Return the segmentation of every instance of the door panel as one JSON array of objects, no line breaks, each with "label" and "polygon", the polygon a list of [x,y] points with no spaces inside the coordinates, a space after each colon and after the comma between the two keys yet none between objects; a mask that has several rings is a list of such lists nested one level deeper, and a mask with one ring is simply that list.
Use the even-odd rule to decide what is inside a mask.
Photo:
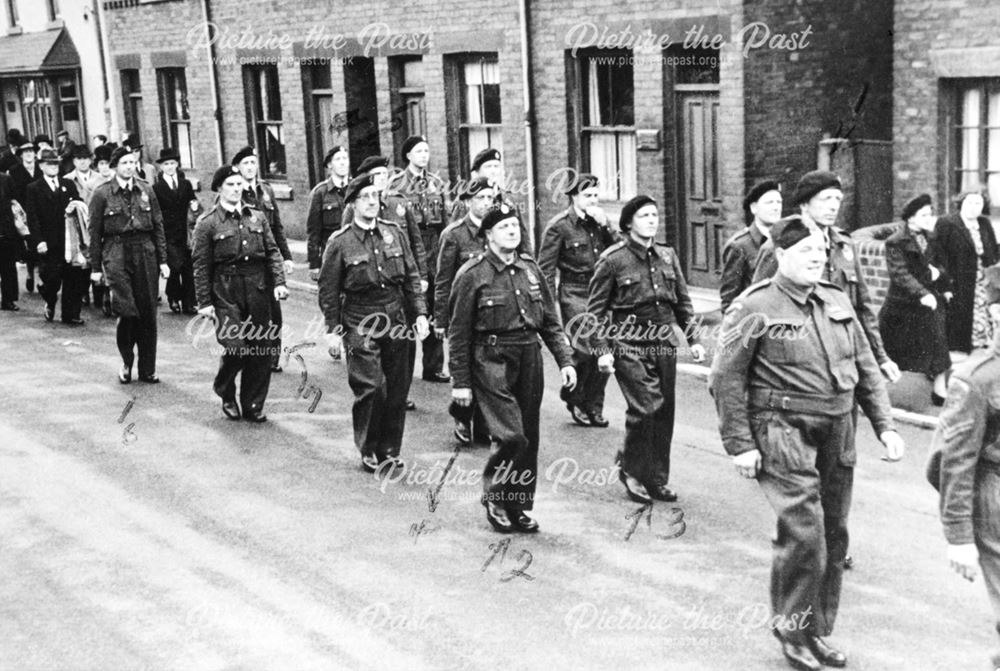
[{"label": "door panel", "polygon": [[719,95],[714,92],[686,92],[678,95],[678,129],[681,152],[680,179],[682,211],[680,225],[689,282],[694,285],[713,288],[719,285],[721,270],[721,249],[724,233],[720,189],[718,139]]}]

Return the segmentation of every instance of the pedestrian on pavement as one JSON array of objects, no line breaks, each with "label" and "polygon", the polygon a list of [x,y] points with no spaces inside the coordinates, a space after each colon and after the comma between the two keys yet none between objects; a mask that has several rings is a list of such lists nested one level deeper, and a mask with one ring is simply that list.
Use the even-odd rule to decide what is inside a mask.
[{"label": "pedestrian on pavement", "polygon": [[771,577],[772,628],[781,643],[785,657],[794,668],[818,671],[824,665],[843,668],[848,658],[823,640],[832,633],[837,613],[848,540],[847,524],[855,462],[855,402],[859,403],[886,449],[887,461],[900,460],[905,447],[893,424],[885,383],[848,296],[837,285],[823,280],[827,239],[798,216],[778,221],[771,230],[779,272],[772,278],[753,285],[733,302],[726,314],[708,382],[718,410],[723,445],[741,476],[756,479],[777,516]]},{"label": "pedestrian on pavement", "polygon": [[21,308],[16,304],[19,299],[18,277],[16,263],[23,251],[24,243],[22,232],[18,230],[13,211],[12,202],[14,187],[13,179],[5,173],[0,173],[0,310],[7,311],[17,311]]},{"label": "pedestrian on pavement", "polygon": [[345,351],[349,385],[355,396],[352,414],[355,443],[361,455],[362,466],[367,472],[405,467],[400,453],[405,424],[406,400],[412,378],[407,359],[409,340],[414,337],[425,338],[429,331],[426,305],[421,291],[417,264],[406,236],[400,227],[378,217],[381,201],[375,175],[368,174],[353,178],[345,191],[345,203],[353,204],[354,220],[333,234],[325,249],[319,280],[319,305],[326,321],[328,346],[336,356]]},{"label": "pedestrian on pavement", "polygon": [[[586,317],[589,287],[599,256],[617,241],[619,236],[606,214],[599,206],[599,179],[592,174],[584,173],[571,183],[565,193],[570,201],[568,209],[556,216],[547,224],[540,247],[538,261],[552,295],[558,297],[562,323],[568,331],[574,330],[580,319]],[[561,397],[575,422],[583,426],[608,427],[608,422],[603,415],[605,388],[610,375],[598,369],[597,359],[584,339],[571,340],[574,350],[573,359],[579,382],[572,392],[564,388]]]},{"label": "pedestrian on pavement", "polygon": [[[434,312],[434,275],[440,235],[447,223],[445,213],[451,209],[446,199],[445,184],[438,176],[427,170],[430,155],[428,142],[421,136],[409,136],[402,145],[402,155],[407,164],[405,169],[391,178],[386,186],[385,197],[387,208],[391,211],[407,210],[411,212],[421,233],[424,252],[423,264],[426,269],[427,289],[423,292],[429,311]],[[422,378],[428,382],[447,383],[450,378],[443,370],[444,361],[443,344],[433,331],[422,343]]]},{"label": "pedestrian on pavement", "polygon": [[[831,172],[818,170],[804,174],[797,184],[792,205],[800,210],[798,215],[806,225],[823,233],[826,246],[827,259],[822,279],[835,284],[846,292],[868,339],[871,349],[880,368],[889,381],[894,383],[900,379],[901,373],[898,366],[886,353],[878,327],[878,320],[862,270],[861,258],[850,235],[835,225],[843,197],[843,191],[839,177]],[[758,282],[773,277],[777,268],[774,244],[766,240],[762,245],[757,259],[753,281]]]},{"label": "pedestrian on pavement", "polygon": [[[259,178],[259,166],[256,150],[251,146],[245,146],[233,156],[232,164],[239,172],[245,181],[242,201],[263,213],[282,257],[285,277],[293,274],[294,264],[278,209],[273,187]],[[272,298],[271,317],[276,325],[275,346],[271,367],[272,372],[281,372],[280,357],[282,343],[280,334],[283,327],[282,309],[277,299]]]},{"label": "pedestrian on pavement", "polygon": [[310,202],[306,224],[308,261],[310,278],[314,281],[318,280],[323,252],[330,236],[342,226],[344,213],[344,193],[349,180],[349,157],[347,148],[337,145],[326,154],[324,164],[328,177],[313,188],[310,195]]},{"label": "pedestrian on pavement", "polygon": [[448,338],[453,384],[452,397],[459,406],[466,407],[476,400],[496,445],[487,460],[483,476],[483,501],[489,523],[497,532],[536,532],[539,524],[526,513],[532,510],[537,482],[540,409],[544,386],[540,339],[544,341],[559,365],[563,386],[571,388],[577,383],[571,352],[541,270],[530,254],[516,253],[521,241],[521,224],[514,211],[501,204],[487,211],[480,226],[485,233],[488,249],[484,255],[468,260],[458,272],[452,292]]},{"label": "pedestrian on pavement", "polygon": [[939,406],[943,404],[946,387],[946,373],[951,366],[945,327],[945,312],[947,301],[951,296],[948,277],[938,266],[939,262],[933,255],[936,249],[931,240],[934,224],[931,196],[922,194],[907,202],[902,209],[903,227],[885,241],[885,256],[890,278],[890,285],[879,315],[879,330],[883,337],[887,355],[903,370],[921,373],[933,381],[932,404]]},{"label": "pedestrian on pavement", "polygon": [[[36,161],[37,147],[32,143],[26,140],[17,147],[15,153],[19,161],[9,172],[13,182],[13,198],[24,208],[26,200],[26,192],[28,184],[42,178],[42,172]],[[27,270],[25,285],[26,290],[30,293],[35,290],[35,271],[38,261],[37,253],[29,243],[25,248],[24,259]]]},{"label": "pedestrian on pavement", "polygon": [[19,162],[17,154],[17,148],[21,145],[27,142],[18,128],[9,128],[6,134],[6,146],[2,154],[0,154],[0,173],[7,173],[16,166]]},{"label": "pedestrian on pavement", "polygon": [[160,173],[153,183],[153,190],[161,207],[167,250],[167,263],[170,269],[170,277],[167,281],[166,292],[169,307],[172,312],[188,315],[197,314],[193,270],[193,263],[189,240],[188,220],[191,213],[197,213],[200,207],[190,181],[179,172],[180,154],[175,148],[166,147],[161,150],[156,162],[160,168]]},{"label": "pedestrian on pavement", "polygon": [[[39,257],[39,274],[42,284],[40,291],[45,303],[44,314],[45,321],[52,321],[61,290],[61,322],[74,326],[84,325],[84,321],[80,316],[82,299],[88,288],[89,264],[87,259],[89,242],[86,226],[86,209],[73,182],[59,176],[60,156],[52,149],[43,149],[38,159],[44,177],[27,185],[24,206],[31,235],[30,245]],[[73,202],[78,202],[83,208],[79,216]]]},{"label": "pedestrian on pavement", "polygon": [[961,192],[955,199],[959,211],[939,217],[934,228],[935,254],[947,276],[951,279],[951,287],[955,297],[948,302],[946,324],[949,350],[955,353],[954,359],[962,359],[974,349],[989,346],[995,325],[990,319],[986,296],[985,269],[997,263],[1000,257],[995,233],[989,218],[984,215],[986,200],[985,191],[979,186],[974,186]]},{"label": "pedestrian on pavement", "polygon": [[[609,247],[599,258],[590,284],[585,319],[567,331],[576,352],[582,347],[595,354],[599,371],[606,376],[614,371],[627,405],[625,442],[617,457],[619,475],[629,497],[638,502],[677,501],[677,494],[669,487],[671,443],[674,425],[677,349],[687,344],[684,334],[695,315],[678,256],[672,248],[654,243],[660,226],[658,210],[654,198],[641,194],[627,202],[621,210],[620,227],[627,238]],[[705,349],[696,342],[690,347],[695,362],[704,361]],[[604,336],[610,329],[619,335],[614,339]],[[597,333],[594,338],[586,336],[587,332]]]},{"label": "pedestrian on pavement", "polygon": [[[281,256],[264,213],[243,201],[244,179],[233,165],[225,165],[215,171],[211,185],[212,190],[219,193],[218,201],[197,222],[194,233],[193,261],[198,313],[215,321],[218,342],[225,348],[213,386],[214,391],[222,400],[222,412],[231,420],[245,419],[256,424],[268,421],[263,409],[268,392],[275,346],[273,331],[277,328],[271,310],[274,301],[287,299],[288,293]],[[242,373],[238,404],[236,398],[236,377]]]},{"label": "pedestrian on pavement", "polygon": [[169,278],[163,221],[158,202],[151,186],[135,177],[136,155],[128,147],[118,147],[112,153],[109,164],[115,171],[115,178],[95,188],[89,209],[91,248],[91,281],[100,282],[106,278],[113,311],[118,317],[116,339],[123,363],[118,375],[119,382],[126,384],[131,382],[136,347],[138,351],[138,377],[142,382],[157,383],[161,380],[156,376],[158,269],[160,277]]},{"label": "pedestrian on pavement", "polygon": [[[932,454],[940,453],[939,471],[940,513],[948,546],[947,557],[952,569],[971,582],[975,577],[979,564],[996,620],[995,632],[1000,632],[1000,533],[996,524],[1000,514],[1000,412],[995,400],[1000,396],[1000,331],[996,331],[991,349],[976,354],[956,367],[948,386],[947,401],[941,413],[932,443]],[[985,269],[989,309],[994,319],[1000,320],[1000,267]],[[1000,670],[1000,650],[992,656],[992,666]]]},{"label": "pedestrian on pavement", "polygon": [[783,203],[779,184],[771,179],[756,183],[743,200],[743,209],[750,222],[748,226],[731,237],[725,244],[723,250],[723,267],[719,291],[721,311],[724,315],[730,303],[752,283],[756,261],[761,245],[768,239],[771,226],[781,218]]}]

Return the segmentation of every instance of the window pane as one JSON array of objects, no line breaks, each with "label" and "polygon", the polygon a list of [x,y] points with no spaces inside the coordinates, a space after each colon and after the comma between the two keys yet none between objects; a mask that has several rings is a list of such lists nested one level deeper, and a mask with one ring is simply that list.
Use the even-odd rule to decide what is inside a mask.
[{"label": "window pane", "polygon": [[[633,96],[633,70],[631,64],[599,62],[597,57],[590,57],[584,71],[586,97],[584,101],[585,112],[584,117],[586,126],[612,126],[616,125],[629,126],[634,125]],[[600,58],[618,58],[618,56],[605,56]]]},{"label": "window pane", "polygon": [[484,122],[482,102],[480,96],[481,86],[465,86],[466,95],[465,116],[463,121],[468,123],[479,124]]},{"label": "window pane", "polygon": [[479,85],[483,83],[483,70],[481,62],[477,61],[464,64],[464,80],[466,85],[470,87]]},{"label": "window pane", "polygon": [[61,99],[71,98],[75,98],[77,97],[75,80],[68,79],[60,79],[58,83],[59,89],[59,95]]},{"label": "window pane", "polygon": [[422,60],[410,60],[403,63],[403,86],[407,87],[424,88],[424,65]]},{"label": "window pane", "polygon": [[481,151],[489,147],[489,130],[481,128],[467,128],[468,158],[471,164],[472,159]]},{"label": "window pane", "polygon": [[[980,137],[980,117],[981,91],[977,88],[965,90],[962,99],[960,142],[959,168],[966,170],[978,170],[980,165],[979,147]],[[963,189],[966,180],[963,178]]]},{"label": "window pane", "polygon": [[620,177],[619,192],[616,200],[627,200],[637,195],[637,174],[636,139],[633,133],[618,133],[618,169]]},{"label": "window pane", "polygon": [[180,154],[181,159],[180,163],[182,168],[191,168],[193,165],[193,160],[190,139],[190,126],[186,123],[178,123],[173,126],[174,131],[173,144]]},{"label": "window pane", "polygon": [[482,87],[483,109],[483,122],[501,124],[501,112],[500,89],[499,84],[487,84]]}]

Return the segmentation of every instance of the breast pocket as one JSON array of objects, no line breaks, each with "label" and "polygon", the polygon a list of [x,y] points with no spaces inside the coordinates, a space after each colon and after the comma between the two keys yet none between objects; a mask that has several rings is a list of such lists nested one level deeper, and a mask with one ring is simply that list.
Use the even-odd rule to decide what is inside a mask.
[{"label": "breast pocket", "polygon": [[765,321],[754,319],[747,321],[748,335],[756,335],[760,337],[759,344],[766,358],[777,363],[794,364],[802,361],[803,349],[800,342],[806,334],[804,319],[777,319],[773,318]]},{"label": "breast pocket", "polygon": [[661,282],[659,287],[654,288],[658,297],[672,302],[676,301],[676,290],[677,278],[672,265],[665,264],[661,266],[658,276]]},{"label": "breast pocket", "polygon": [[368,255],[355,255],[357,256],[348,257],[345,262],[346,267],[344,285],[345,290],[354,291],[360,291],[370,287],[372,283],[370,259]]},{"label": "breast pocket", "polygon": [[617,281],[619,291],[620,301],[623,305],[633,305],[637,303],[641,297],[642,291],[641,275],[638,272],[634,273],[628,273],[620,275]]},{"label": "breast pocket", "polygon": [[590,244],[588,240],[580,239],[576,240],[572,240],[568,242],[565,249],[567,260],[576,266],[583,265],[590,259]]},{"label": "breast pocket", "polygon": [[387,277],[398,282],[402,282],[406,275],[404,253],[401,247],[399,248],[389,248],[385,250],[385,261],[383,269],[383,274]]},{"label": "breast pocket", "polygon": [[218,261],[228,261],[235,257],[238,252],[237,245],[237,238],[234,232],[230,231],[222,231],[214,234],[213,239],[214,258]]},{"label": "breast pocket", "polygon": [[509,297],[504,294],[490,293],[483,293],[477,301],[477,309],[478,315],[477,322],[484,330],[492,332],[502,331],[509,327],[508,303]]},{"label": "breast pocket", "polygon": [[259,225],[251,225],[248,229],[250,234],[247,243],[245,251],[250,254],[260,257],[266,257],[263,226]]},{"label": "breast pocket", "polygon": [[341,224],[342,214],[342,209],[338,200],[329,200],[323,202],[322,209],[322,224],[324,229],[331,230],[338,228]]}]

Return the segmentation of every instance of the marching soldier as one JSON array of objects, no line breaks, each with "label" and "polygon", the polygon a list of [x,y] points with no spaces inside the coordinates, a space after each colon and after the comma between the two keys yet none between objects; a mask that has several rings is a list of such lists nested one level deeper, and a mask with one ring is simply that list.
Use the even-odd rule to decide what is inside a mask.
[{"label": "marching soldier", "polygon": [[[445,217],[449,207],[445,197],[445,185],[441,179],[427,170],[429,159],[429,145],[423,136],[412,136],[403,141],[402,156],[407,162],[407,167],[388,181],[385,197],[387,207],[397,212],[410,210],[420,230],[425,253],[424,264],[427,270],[428,287],[424,292],[428,310],[434,311],[434,264],[437,258],[439,237],[447,222]],[[422,344],[422,377],[425,381],[444,383],[449,381],[449,376],[442,372],[444,361],[443,342],[432,332]]]},{"label": "marching soldier", "polygon": [[[584,173],[570,185],[566,192],[570,202],[568,209],[551,220],[546,228],[540,248],[538,261],[552,294],[558,297],[562,321],[567,330],[572,330],[587,308],[588,289],[598,259],[605,250],[616,242],[618,236],[612,229],[606,215],[598,205],[599,183],[597,176]],[[574,421],[583,426],[606,427],[608,422],[603,415],[604,397],[608,374],[598,370],[597,357],[589,351],[585,342],[574,342],[574,364],[578,377],[578,384],[572,393],[564,389],[561,396]]]},{"label": "marching soldier", "polygon": [[533,509],[539,441],[539,418],[543,389],[543,372],[539,335],[559,364],[563,386],[572,388],[576,383],[571,352],[540,268],[528,254],[517,254],[522,228],[514,212],[501,205],[486,212],[481,225],[487,240],[488,252],[467,262],[459,271],[450,297],[449,347],[453,377],[452,397],[458,406],[467,407],[476,399],[497,446],[488,458],[483,477],[483,502],[490,525],[499,532],[536,532],[539,524],[526,513]]},{"label": "marching soldier", "polygon": [[[619,333],[615,343],[600,335],[592,340],[584,335],[585,322],[566,329],[577,352],[582,345],[600,353],[597,366],[604,376],[614,372],[628,405],[624,449],[618,453],[619,475],[630,498],[641,503],[652,500],[675,501],[678,497],[669,486],[671,444],[674,424],[677,348],[685,344],[683,332],[695,315],[677,254],[671,248],[654,244],[659,222],[656,203],[650,196],[641,195],[630,200],[622,208],[620,226],[627,239],[613,245],[599,257],[590,286],[586,314],[596,328],[614,327]],[[691,347],[695,361],[703,361],[706,352],[699,343]]]},{"label": "marching soldier", "polygon": [[318,280],[323,251],[330,236],[341,227],[344,216],[344,193],[349,180],[349,159],[347,149],[339,145],[332,148],[325,156],[324,165],[329,174],[328,178],[316,185],[310,195],[310,202],[306,224],[308,261],[310,278],[314,281]]},{"label": "marching soldier", "polygon": [[[231,164],[216,169],[210,188],[220,194],[217,203],[201,217],[195,226],[193,258],[198,313],[215,321],[219,343],[225,348],[213,386],[215,393],[221,398],[223,414],[231,420],[245,419],[254,423],[267,422],[263,407],[268,392],[275,344],[271,330],[276,328],[271,313],[272,300],[282,300],[288,297],[281,256],[264,214],[242,201],[244,179]],[[236,401],[236,376],[241,373],[240,402]]]},{"label": "marching soldier", "polygon": [[150,185],[134,176],[136,160],[133,150],[120,146],[111,154],[110,167],[115,170],[115,177],[95,189],[89,209],[90,225],[91,280],[99,284],[106,275],[113,312],[118,315],[117,342],[123,363],[117,378],[123,385],[131,382],[136,346],[138,350],[139,380],[149,383],[160,382],[156,374],[158,267],[163,278],[169,278],[163,222],[158,203]]},{"label": "marching soldier", "polygon": [[779,183],[768,180],[757,183],[743,200],[743,211],[750,217],[751,222],[744,230],[737,233],[726,242],[723,249],[723,267],[720,288],[721,309],[724,314],[730,303],[752,283],[756,261],[761,245],[769,236],[771,226],[782,217],[782,200]]},{"label": "marching soldier", "polygon": [[[469,181],[462,190],[468,190],[475,181],[480,178],[485,178],[493,189],[495,205],[505,205],[519,214],[522,226],[522,242],[518,252],[534,255],[532,239],[528,232],[527,223],[527,218],[521,210],[515,203],[509,192],[505,191],[506,177],[501,152],[495,148],[489,147],[481,151],[474,157],[470,167],[471,175]],[[460,220],[467,214],[469,197],[460,192],[451,210],[450,221],[454,222]]]},{"label": "marching soldier", "polygon": [[[293,274],[294,266],[275,198],[273,189],[270,184],[259,179],[259,164],[255,149],[249,145],[236,152],[231,163],[245,180],[242,198],[247,204],[263,213],[282,257],[285,276]],[[277,299],[272,297],[271,317],[276,326],[276,342],[271,365],[272,372],[281,372],[280,360],[281,344],[280,334],[283,324],[281,306]]]},{"label": "marching soldier", "polygon": [[407,374],[407,351],[413,323],[417,337],[424,338],[428,333],[427,311],[420,285],[417,266],[405,235],[397,225],[378,218],[380,202],[379,192],[372,174],[352,179],[346,190],[345,203],[354,203],[354,222],[343,227],[332,236],[324,252],[319,281],[319,304],[326,321],[328,346],[337,356],[345,346],[349,385],[355,395],[353,414],[355,442],[361,454],[363,468],[372,473],[385,463],[385,468],[401,468],[405,465],[399,457],[405,423],[405,404],[412,376]]},{"label": "marching soldier", "polygon": [[734,301],[724,317],[720,347],[713,362],[709,384],[717,407],[723,444],[741,475],[756,479],[777,516],[771,587],[774,631],[791,666],[817,671],[822,665],[845,667],[846,656],[822,640],[832,632],[838,608],[848,537],[847,523],[855,462],[855,400],[870,420],[891,461],[901,459],[905,445],[893,425],[885,383],[847,295],[835,285],[822,280],[826,258],[826,242],[822,234],[797,217],[778,221],[771,230],[779,268],[774,278],[753,285]]},{"label": "marching soldier", "polygon": [[[1000,535],[995,522],[1000,518],[1000,409],[995,401],[1000,395],[1000,330],[995,334],[992,349],[975,355],[958,366],[951,375],[946,403],[940,415],[932,446],[932,454],[940,453],[939,480],[941,518],[948,547],[947,557],[953,570],[972,582],[979,564],[997,623],[996,630],[1000,633]],[[992,267],[985,270],[991,318],[1000,319],[1000,268]],[[992,667],[1000,669],[1000,652],[993,654]]]}]

